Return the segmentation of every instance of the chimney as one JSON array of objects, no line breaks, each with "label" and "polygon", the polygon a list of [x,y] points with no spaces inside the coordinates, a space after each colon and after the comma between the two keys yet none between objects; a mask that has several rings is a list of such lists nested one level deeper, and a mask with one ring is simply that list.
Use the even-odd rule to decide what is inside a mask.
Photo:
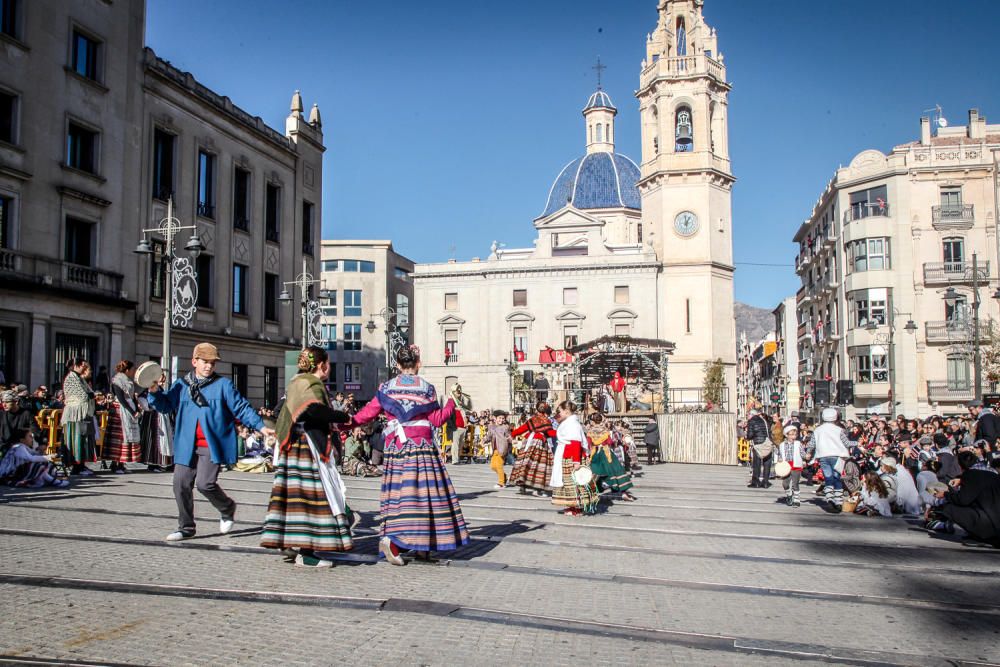
[{"label": "chimney", "polygon": [[931,143],[931,122],[929,117],[922,117],[920,123],[921,130],[920,135],[921,136],[920,143],[924,146],[929,146]]},{"label": "chimney", "polygon": [[971,139],[983,140],[986,136],[986,119],[981,117],[978,109],[971,109],[969,112],[968,137]]}]

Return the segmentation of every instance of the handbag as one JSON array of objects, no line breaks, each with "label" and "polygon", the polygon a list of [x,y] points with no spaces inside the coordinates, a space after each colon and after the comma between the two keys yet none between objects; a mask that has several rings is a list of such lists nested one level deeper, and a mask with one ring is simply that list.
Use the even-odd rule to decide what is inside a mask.
[{"label": "handbag", "polygon": [[769,438],[762,443],[753,445],[754,450],[761,459],[771,456],[774,450],[774,442]]}]

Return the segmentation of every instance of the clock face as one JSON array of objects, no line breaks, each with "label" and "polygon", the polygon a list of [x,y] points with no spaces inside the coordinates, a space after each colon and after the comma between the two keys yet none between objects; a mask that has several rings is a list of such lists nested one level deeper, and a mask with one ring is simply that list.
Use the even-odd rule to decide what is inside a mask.
[{"label": "clock face", "polygon": [[698,217],[692,212],[686,211],[679,214],[675,219],[675,230],[680,236],[687,237],[693,236],[699,229]]}]

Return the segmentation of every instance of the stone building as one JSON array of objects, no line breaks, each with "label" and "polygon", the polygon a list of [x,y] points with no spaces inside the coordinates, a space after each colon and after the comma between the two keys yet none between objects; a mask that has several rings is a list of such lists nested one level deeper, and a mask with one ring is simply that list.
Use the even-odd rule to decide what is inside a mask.
[{"label": "stone building", "polygon": [[648,41],[637,94],[642,122],[642,161],[638,164],[615,150],[617,109],[606,92],[598,88],[583,108],[585,153],[567,164],[553,182],[541,215],[533,222],[537,236],[531,248],[505,249],[495,244],[486,260],[418,265],[413,276],[417,317],[414,339],[423,349],[424,374],[440,388],[459,382],[481,407],[509,407],[508,364],[516,361],[522,370],[550,369],[550,384],[558,391],[565,375],[551,364],[552,353],[610,334],[667,340],[677,345],[669,370],[671,388],[700,388],[706,360],[723,359],[731,401],[735,401],[736,349],[732,283],[731,189],[735,179],[729,170],[727,105],[729,86],[714,30],[703,21],[701,0],[665,0],[659,3],[659,21]]},{"label": "stone building", "polygon": [[412,277],[414,262],[395,252],[389,240],[323,240],[321,246],[322,332],[322,337],[328,350],[334,352],[334,364],[328,385],[332,391],[354,392],[357,401],[372,398],[380,382],[386,379],[393,349],[393,332],[399,332],[399,341],[408,340],[413,323],[412,310],[414,294]]},{"label": "stone building", "polygon": [[973,309],[978,291],[982,323],[1000,316],[993,294],[997,287],[997,153],[1000,149],[1000,126],[991,126],[973,109],[966,127],[951,127],[924,117],[919,139],[896,147],[888,154],[867,149],[838,171],[793,239],[800,246],[795,265],[803,283],[797,295],[799,368],[803,412],[814,415],[820,407],[814,400],[815,382],[853,381],[853,400],[845,406],[848,416],[901,414],[912,417],[961,412],[975,394]]},{"label": "stone building", "polygon": [[[207,249],[197,261],[198,307],[189,327],[174,330],[173,349],[182,370],[194,343],[205,339],[221,346],[224,359],[219,371],[231,375],[254,402],[269,402],[281,392],[285,352],[298,346],[299,318],[276,307],[280,282],[294,278],[304,254],[310,262],[319,235],[323,143],[318,107],[305,119],[300,96],[296,95],[282,134],[144,48],[145,6],[143,0],[112,2],[7,1],[0,41],[0,347],[0,362],[7,377],[35,384],[58,382],[67,356],[85,356],[98,368],[125,358],[160,358],[164,278],[162,237],[152,234],[153,258],[133,254],[144,229],[154,228],[165,215],[166,200],[172,197],[180,223],[194,226]],[[190,236],[182,233],[178,245],[181,250]]]}]

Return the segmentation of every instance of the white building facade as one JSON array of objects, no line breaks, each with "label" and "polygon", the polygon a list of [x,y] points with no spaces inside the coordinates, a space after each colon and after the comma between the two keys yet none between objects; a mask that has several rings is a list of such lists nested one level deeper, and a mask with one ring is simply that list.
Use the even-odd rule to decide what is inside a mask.
[{"label": "white building facade", "polygon": [[731,401],[735,401],[736,349],[732,283],[731,190],[734,182],[728,158],[727,107],[729,87],[714,31],[703,21],[701,0],[666,0],[660,3],[657,29],[650,35],[638,93],[642,122],[642,159],[638,164],[615,150],[617,108],[602,89],[592,94],[584,110],[585,154],[566,165],[551,187],[543,213],[534,222],[537,237],[531,249],[502,249],[495,243],[487,260],[417,265],[413,278],[417,320],[413,340],[422,347],[424,375],[440,389],[458,382],[480,407],[509,407],[509,365],[515,361],[521,370],[548,370],[550,384],[558,393],[564,379],[551,354],[603,336],[616,335],[667,340],[678,346],[669,367],[669,385],[675,388],[701,388],[706,361],[723,359]]}]

